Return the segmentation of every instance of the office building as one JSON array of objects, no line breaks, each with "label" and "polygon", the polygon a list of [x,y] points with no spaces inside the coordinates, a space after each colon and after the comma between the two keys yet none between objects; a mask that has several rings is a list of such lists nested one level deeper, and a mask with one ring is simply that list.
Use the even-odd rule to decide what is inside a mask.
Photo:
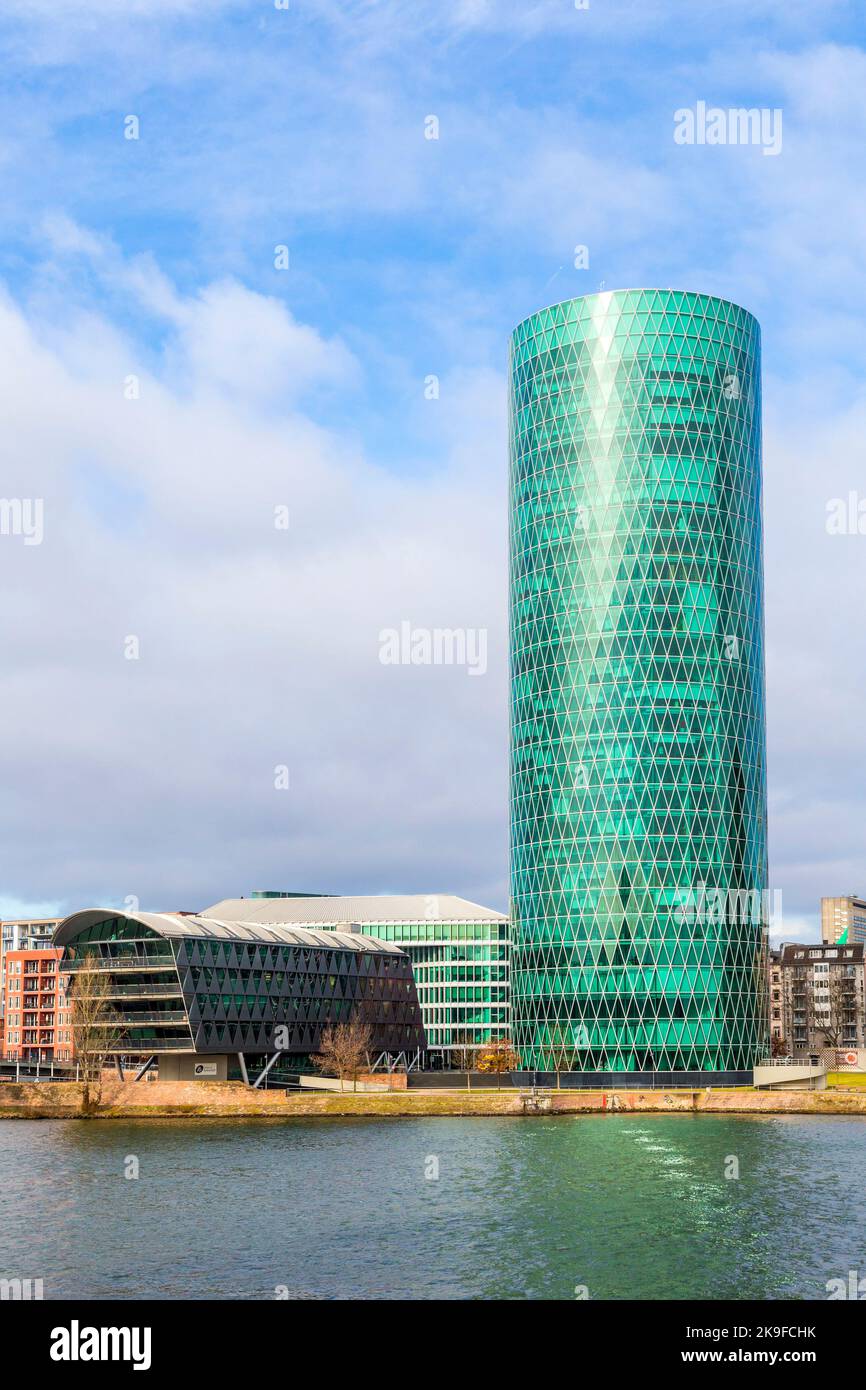
[{"label": "office building", "polygon": [[512,1001],[515,1043],[526,1068],[654,1077],[674,1073],[721,1084],[745,1081],[769,1047],[765,954],[766,806],[761,464],[760,330],[751,314],[724,299],[673,290],[622,290],[567,301],[532,314],[513,333],[510,355],[510,555]]},{"label": "office building", "polygon": [[251,1078],[278,1063],[281,1069],[306,1070],[320,1047],[324,1028],[359,1019],[371,1027],[371,1055],[414,1056],[426,1048],[409,955],[394,945],[359,934],[296,929],[246,921],[225,921],[185,914],[121,913],[92,908],[72,915],[59,924],[54,940],[63,953],[63,968],[70,976],[73,999],[94,972],[108,977],[105,1017],[107,1054],[146,1066],[157,1063],[161,1078]]},{"label": "office building", "polygon": [[842,941],[866,943],[866,901],[852,895],[847,897],[821,897],[821,926],[822,942],[832,944]]},{"label": "office building", "polygon": [[446,1063],[467,1061],[467,1054],[484,1043],[509,1037],[509,930],[505,915],[450,894],[296,898],[291,896],[226,899],[201,914],[203,919],[240,920],[293,927],[359,932],[399,946],[410,956],[430,1052],[438,1053]]}]

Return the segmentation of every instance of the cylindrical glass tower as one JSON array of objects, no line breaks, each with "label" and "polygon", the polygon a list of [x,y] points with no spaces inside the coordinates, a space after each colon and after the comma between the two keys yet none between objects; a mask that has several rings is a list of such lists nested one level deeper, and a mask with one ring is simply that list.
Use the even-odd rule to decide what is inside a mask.
[{"label": "cylindrical glass tower", "polygon": [[545,1070],[744,1073],[767,1052],[764,959],[766,883],[766,794],[760,428],[760,329],[752,314],[723,299],[671,290],[622,290],[573,299],[538,312],[517,326],[511,341],[510,553],[512,1002],[515,1044],[525,1067]]}]

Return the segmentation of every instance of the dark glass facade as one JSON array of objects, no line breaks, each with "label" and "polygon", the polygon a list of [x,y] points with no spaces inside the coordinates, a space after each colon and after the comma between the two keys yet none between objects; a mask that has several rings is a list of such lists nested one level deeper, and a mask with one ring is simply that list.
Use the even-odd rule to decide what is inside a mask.
[{"label": "dark glass facade", "polygon": [[766,1053],[768,1029],[763,961],[766,876],[766,783],[760,432],[760,340],[758,323],[748,312],[722,299],[670,290],[631,290],[587,296],[543,310],[517,326],[510,350],[510,558],[512,998],[514,1039],[525,1067],[590,1072],[742,1072]]},{"label": "dark glass facade", "polygon": [[[110,1051],[130,1056],[182,1051],[208,1054],[284,1052],[300,1060],[319,1050],[323,1029],[358,1018],[370,1025],[375,1052],[414,1052],[426,1045],[410,958],[396,947],[342,934],[271,928],[142,914],[134,916],[106,916],[75,929],[76,917],[61,924],[56,940],[64,946],[64,968],[71,973],[73,998],[76,973],[84,967],[106,973],[110,978],[108,997],[117,1038]],[[79,918],[94,919],[94,912],[75,915]]]}]

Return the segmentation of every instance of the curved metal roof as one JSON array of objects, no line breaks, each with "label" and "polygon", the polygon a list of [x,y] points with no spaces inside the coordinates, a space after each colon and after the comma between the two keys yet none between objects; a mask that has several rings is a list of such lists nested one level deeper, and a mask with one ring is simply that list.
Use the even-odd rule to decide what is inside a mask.
[{"label": "curved metal roof", "polygon": [[110,918],[120,918],[143,925],[159,936],[169,939],[186,939],[203,938],[252,943],[301,945],[405,955],[403,948],[357,932],[321,930],[210,918],[139,912],[122,912],[108,908],[96,908],[78,911],[63,919],[54,932],[53,945],[62,948],[82,932]]}]

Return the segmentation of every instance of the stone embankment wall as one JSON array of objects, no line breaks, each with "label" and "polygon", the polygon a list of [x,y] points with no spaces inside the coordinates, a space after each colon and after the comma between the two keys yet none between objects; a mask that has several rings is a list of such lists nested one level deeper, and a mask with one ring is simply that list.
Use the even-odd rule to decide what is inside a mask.
[{"label": "stone embankment wall", "polygon": [[[840,1090],[811,1091],[693,1090],[669,1091],[542,1092],[536,1097],[509,1087],[499,1092],[433,1091],[380,1093],[285,1093],[280,1090],[253,1091],[233,1082],[121,1082],[117,1079],[104,1085],[101,1105],[93,1119],[159,1119],[200,1118],[204,1119],[369,1116],[520,1116],[539,1113],[554,1115],[605,1113],[615,1117],[634,1113],[847,1114],[866,1115],[866,1093]],[[0,1083],[0,1118],[75,1118],[81,1114],[81,1087],[73,1083]]]}]

